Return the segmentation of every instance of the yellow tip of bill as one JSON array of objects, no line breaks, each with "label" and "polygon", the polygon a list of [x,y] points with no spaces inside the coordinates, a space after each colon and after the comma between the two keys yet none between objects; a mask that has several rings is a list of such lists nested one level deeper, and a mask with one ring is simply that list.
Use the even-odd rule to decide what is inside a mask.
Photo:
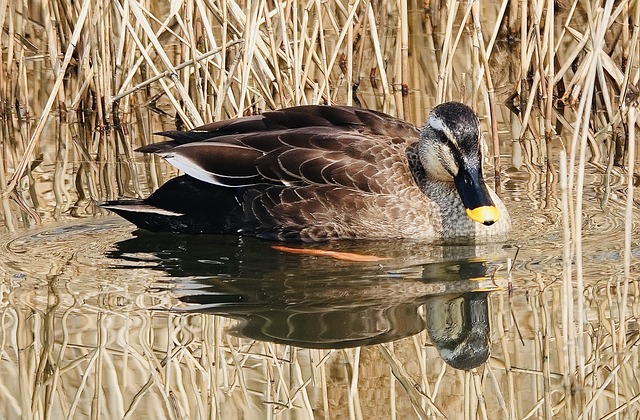
[{"label": "yellow tip of bill", "polygon": [[469,218],[476,222],[489,226],[496,222],[500,218],[499,210],[494,206],[483,206],[473,209],[467,209],[466,212]]}]

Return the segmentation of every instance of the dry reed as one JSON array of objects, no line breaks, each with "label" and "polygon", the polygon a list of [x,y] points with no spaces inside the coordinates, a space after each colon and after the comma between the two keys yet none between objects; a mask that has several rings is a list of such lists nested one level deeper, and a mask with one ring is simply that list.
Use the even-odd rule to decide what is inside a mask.
[{"label": "dry reed", "polygon": [[[439,363],[423,334],[397,345],[358,350],[308,352],[223,335],[230,321],[205,315],[173,315],[143,311],[154,306],[136,302],[135,324],[103,302],[85,306],[60,296],[60,266],[50,272],[45,306],[18,303],[9,273],[2,273],[2,415],[41,418],[86,416],[133,417],[141,410],[158,417],[221,417],[258,412],[272,419],[285,411],[304,417],[344,415],[364,419],[366,396],[361,369],[370,360],[384,359],[393,417],[408,413],[431,418],[453,413],[485,419],[492,409],[509,418],[552,417],[629,417],[637,414],[637,273],[633,269],[633,235],[637,230],[633,184],[636,157],[640,40],[640,1],[594,2],[531,0],[485,4],[478,1],[379,2],[347,0],[297,2],[183,0],[168,4],[143,0],[73,3],[60,1],[0,2],[0,45],[1,216],[8,232],[39,221],[94,214],[96,201],[123,195],[140,195],[162,183],[169,171],[151,158],[142,165],[132,157],[134,147],[151,141],[151,133],[166,128],[190,128],[203,123],[297,104],[343,103],[383,110],[420,124],[429,108],[441,101],[462,99],[477,110],[489,135],[496,183],[505,167],[529,165],[532,183],[557,176],[554,163],[559,150],[563,245],[561,297],[550,286],[555,277],[538,277],[530,298],[518,310],[530,315],[534,325],[524,328],[534,355],[532,362],[518,360],[516,329],[503,294],[495,302],[494,337],[499,345],[485,371],[462,375]],[[626,202],[622,275],[610,275],[600,284],[586,284],[583,274],[584,191],[588,186],[585,168],[604,166],[624,179]],[[82,291],[85,300],[109,299],[104,293]],[[518,387],[533,382],[531,397],[519,394]],[[561,130],[568,130],[572,142],[562,145]],[[451,403],[457,392],[466,395],[461,404]],[[131,292],[119,290],[124,300],[136,299]],[[510,134],[497,131],[504,126],[518,128]],[[590,307],[596,320],[585,318]]]}]

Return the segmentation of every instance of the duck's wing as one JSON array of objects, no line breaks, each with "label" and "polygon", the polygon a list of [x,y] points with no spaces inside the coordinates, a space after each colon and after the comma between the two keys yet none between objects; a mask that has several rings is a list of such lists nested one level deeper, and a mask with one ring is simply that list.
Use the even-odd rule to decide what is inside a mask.
[{"label": "duck's wing", "polygon": [[[356,123],[337,125],[338,118],[316,118],[312,123],[310,119],[317,114],[299,111],[300,107],[282,111],[275,111],[260,122],[254,117],[237,119],[233,130],[243,132],[231,133],[233,122],[212,123],[213,131],[196,130],[195,137],[199,140],[188,142],[183,141],[191,132],[182,133],[179,139],[172,133],[173,140],[143,147],[140,151],[158,154],[190,176],[208,183],[230,187],[244,187],[261,184],[289,186],[326,185],[342,187],[379,194],[392,193],[399,188],[405,188],[413,180],[405,152],[407,147],[418,140],[418,130],[411,125],[387,116],[367,111],[358,118],[359,124],[363,124],[363,115],[388,120],[386,125],[380,123],[378,127],[374,124],[356,129]],[[292,127],[296,121],[293,110],[307,118],[306,126]],[[344,122],[358,114],[354,112],[337,112]],[[311,110],[328,109],[333,107],[312,107]],[[400,124],[396,132],[393,128],[395,123]]]},{"label": "duck's wing", "polygon": [[364,134],[397,137],[406,137],[417,136],[417,130],[414,125],[383,113],[377,111],[345,106],[304,105],[272,111],[267,111],[263,114],[219,121],[201,126],[190,131],[167,131],[159,133],[181,144],[212,139],[220,136],[246,134],[263,132],[315,127],[338,128],[344,131],[354,131]]}]

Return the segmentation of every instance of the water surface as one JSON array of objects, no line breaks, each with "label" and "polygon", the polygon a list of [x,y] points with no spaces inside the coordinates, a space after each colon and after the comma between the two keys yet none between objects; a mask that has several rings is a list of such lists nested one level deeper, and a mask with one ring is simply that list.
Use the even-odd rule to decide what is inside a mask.
[{"label": "water surface", "polygon": [[[375,262],[340,261],[330,257],[293,254],[274,249],[271,242],[235,236],[188,236],[141,232],[114,216],[74,219],[1,237],[2,304],[1,375],[3,418],[38,414],[83,416],[98,412],[105,416],[146,418],[219,415],[258,418],[275,415],[337,418],[359,413],[365,418],[390,415],[392,407],[400,415],[444,415],[455,418],[461,410],[525,417],[529,413],[554,413],[567,401],[565,373],[575,362],[587,367],[586,388],[572,391],[573,404],[585,406],[596,397],[592,413],[603,415],[624,402],[598,394],[614,370],[616,383],[637,387],[631,350],[637,347],[637,324],[630,323],[626,342],[611,334],[611,324],[619,312],[623,278],[624,188],[615,185],[603,189],[603,171],[595,166],[589,168],[589,185],[585,190],[583,241],[584,314],[572,313],[585,334],[566,328],[567,302],[562,295],[562,230],[556,183],[530,183],[528,172],[510,170],[501,189],[515,227],[508,242],[492,244],[427,244],[411,241],[366,241],[289,245],[297,248],[329,250],[385,257]],[[632,282],[627,314],[639,310]],[[640,253],[634,240],[631,251],[635,260]]]}]

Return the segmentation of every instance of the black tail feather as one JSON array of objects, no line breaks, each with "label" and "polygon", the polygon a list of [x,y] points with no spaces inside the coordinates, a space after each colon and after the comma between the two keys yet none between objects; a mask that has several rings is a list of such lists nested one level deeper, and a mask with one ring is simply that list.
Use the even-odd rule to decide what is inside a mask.
[{"label": "black tail feather", "polygon": [[130,199],[109,201],[100,206],[114,212],[142,229],[156,232],[163,231],[179,233],[235,233],[245,225],[242,209],[236,198],[236,192],[232,189],[209,184],[185,175],[170,180],[145,200]]}]

